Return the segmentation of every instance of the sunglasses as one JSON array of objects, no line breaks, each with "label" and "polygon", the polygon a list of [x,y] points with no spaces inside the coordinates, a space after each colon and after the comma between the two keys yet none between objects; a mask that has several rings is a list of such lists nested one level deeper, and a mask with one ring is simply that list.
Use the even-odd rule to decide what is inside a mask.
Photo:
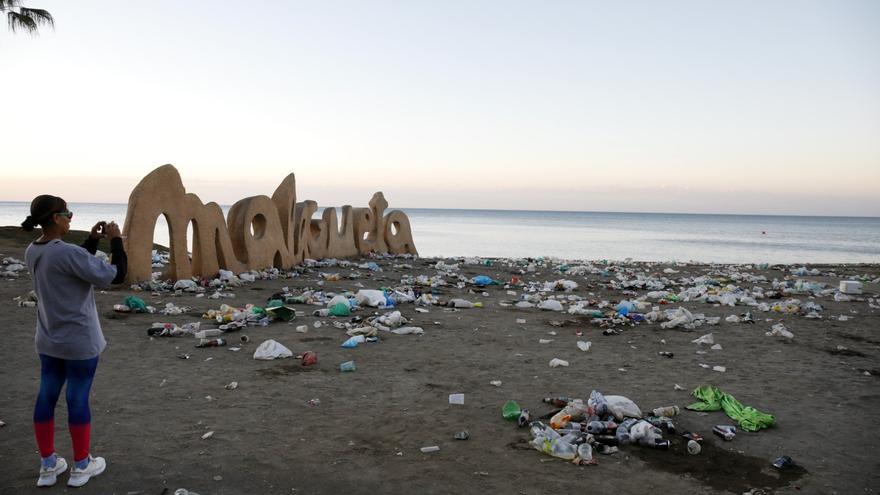
[{"label": "sunglasses", "polygon": [[65,211],[61,212],[58,212],[57,214],[70,220],[71,219],[73,218],[73,212],[69,211]]}]

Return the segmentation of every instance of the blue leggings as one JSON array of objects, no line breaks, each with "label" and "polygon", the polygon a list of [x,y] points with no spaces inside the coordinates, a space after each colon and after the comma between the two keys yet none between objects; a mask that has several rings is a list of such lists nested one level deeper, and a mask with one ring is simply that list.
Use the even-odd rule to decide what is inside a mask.
[{"label": "blue leggings", "polygon": [[54,419],[54,410],[65,381],[67,382],[66,398],[68,407],[68,423],[72,425],[84,425],[90,423],[91,418],[88,400],[91,387],[98,363],[98,356],[85,360],[65,360],[40,354],[41,366],[41,375],[40,388],[34,412],[34,423],[43,423]]}]

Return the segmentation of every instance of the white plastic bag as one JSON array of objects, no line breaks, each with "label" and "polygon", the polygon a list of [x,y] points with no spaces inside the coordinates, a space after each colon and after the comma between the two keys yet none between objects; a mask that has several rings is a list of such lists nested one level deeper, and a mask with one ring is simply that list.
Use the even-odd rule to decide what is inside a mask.
[{"label": "white plastic bag", "polygon": [[541,302],[538,306],[539,309],[551,311],[563,311],[563,306],[559,301],[555,300],[548,299]]},{"label": "white plastic bag", "polygon": [[608,409],[615,417],[619,421],[623,420],[624,417],[641,418],[642,417],[642,413],[637,405],[631,400],[623,396],[609,395],[604,395],[605,399],[608,405]]},{"label": "white plastic bag", "polygon": [[276,341],[271,339],[269,339],[260,344],[260,345],[256,350],[253,358],[256,360],[269,360],[292,357],[293,355],[292,351]]},{"label": "white plastic bag", "polygon": [[400,335],[415,334],[419,335],[424,333],[424,330],[420,327],[406,326],[408,327],[403,327],[390,330],[392,333]]},{"label": "white plastic bag", "polygon": [[379,290],[361,289],[356,293],[355,298],[358,305],[365,306],[376,307],[385,306],[386,300],[384,292]]}]

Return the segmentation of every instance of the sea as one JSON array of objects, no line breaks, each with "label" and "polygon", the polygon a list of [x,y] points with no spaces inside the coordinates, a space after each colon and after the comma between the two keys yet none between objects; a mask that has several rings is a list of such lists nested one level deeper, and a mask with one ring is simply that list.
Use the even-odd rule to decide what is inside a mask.
[{"label": "sea", "polygon": [[[848,263],[880,263],[880,217],[845,217],[596,212],[486,210],[399,208],[409,216],[416,248],[422,257],[556,258],[564,260],[665,261],[724,263],[817,264]],[[68,208],[74,212],[71,228],[87,230],[99,220],[114,221],[123,225],[127,204],[71,203]],[[0,226],[19,225],[30,211],[28,202],[0,202]],[[154,243],[168,245],[168,231],[163,216],[157,220]],[[314,218],[320,218],[320,208]]]}]

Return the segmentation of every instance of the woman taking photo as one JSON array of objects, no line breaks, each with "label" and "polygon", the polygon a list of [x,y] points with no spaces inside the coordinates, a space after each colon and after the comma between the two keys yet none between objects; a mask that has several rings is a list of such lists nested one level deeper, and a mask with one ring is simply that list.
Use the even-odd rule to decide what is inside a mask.
[{"label": "woman taking photo", "polygon": [[[40,388],[34,411],[34,431],[42,459],[37,486],[50,486],[56,483],[58,475],[67,470],[67,462],[54,451],[54,410],[63,386],[67,382],[66,398],[68,409],[68,425],[72,441],[74,462],[68,482],[68,486],[81,486],[105,470],[105,459],[90,455],[90,426],[91,418],[88,399],[99,356],[106,344],[100,325],[92,287],[105,288],[126,278],[127,262],[119,228],[115,223],[100,222],[93,227],[87,240],[79,247],[62,241],[69,231],[72,214],[63,198],[43,194],[32,201],[29,215],[22,224],[24,231],[31,231],[39,224],[43,235],[28,246],[25,256],[38,300],[35,345],[41,364]],[[101,237],[110,238],[112,263],[107,263],[94,256]]]}]

